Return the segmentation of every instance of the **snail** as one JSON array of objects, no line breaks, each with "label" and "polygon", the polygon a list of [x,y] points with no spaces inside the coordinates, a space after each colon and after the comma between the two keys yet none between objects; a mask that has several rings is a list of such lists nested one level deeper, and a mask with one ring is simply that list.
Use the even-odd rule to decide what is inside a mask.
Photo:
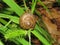
[{"label": "snail", "polygon": [[36,23],[35,16],[34,15],[29,13],[26,13],[21,16],[20,17],[20,22],[19,20],[20,26],[21,28],[26,29],[33,29],[34,28]]}]

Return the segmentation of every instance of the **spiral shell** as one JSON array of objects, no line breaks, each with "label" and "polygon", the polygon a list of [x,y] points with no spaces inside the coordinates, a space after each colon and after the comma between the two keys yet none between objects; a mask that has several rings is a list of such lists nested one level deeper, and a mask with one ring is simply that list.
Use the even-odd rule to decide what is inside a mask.
[{"label": "spiral shell", "polygon": [[33,29],[34,28],[36,23],[35,18],[35,16],[30,14],[31,13],[27,13],[23,14],[20,18],[20,21],[19,21],[21,28],[26,29]]}]

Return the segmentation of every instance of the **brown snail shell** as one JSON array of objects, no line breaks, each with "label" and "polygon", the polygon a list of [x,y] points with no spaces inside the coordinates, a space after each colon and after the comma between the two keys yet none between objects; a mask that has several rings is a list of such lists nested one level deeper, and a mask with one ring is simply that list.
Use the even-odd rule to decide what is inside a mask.
[{"label": "brown snail shell", "polygon": [[20,21],[19,21],[21,28],[26,29],[33,29],[34,28],[36,23],[35,18],[35,16],[30,14],[31,13],[27,13],[23,14],[20,18]]}]

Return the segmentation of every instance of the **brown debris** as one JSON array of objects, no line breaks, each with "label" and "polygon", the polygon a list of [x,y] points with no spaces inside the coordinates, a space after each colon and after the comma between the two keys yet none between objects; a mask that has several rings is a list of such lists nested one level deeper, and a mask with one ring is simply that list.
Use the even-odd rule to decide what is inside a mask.
[{"label": "brown debris", "polygon": [[43,15],[44,15],[50,19],[59,18],[60,17],[60,13],[58,12],[57,11],[57,10],[53,8],[49,9],[50,11],[51,12],[47,12],[45,9],[39,8],[38,7],[38,11]]},{"label": "brown debris", "polygon": [[37,39],[32,39],[32,43],[35,45],[41,45],[39,40]]},{"label": "brown debris", "polygon": [[[54,2],[56,2],[56,0],[41,0],[43,4],[47,6],[48,8],[52,8]],[[42,5],[38,2],[37,4],[41,6]]]},{"label": "brown debris", "polygon": [[58,31],[57,30],[57,25],[52,23],[49,18],[48,18],[44,16],[42,16],[43,21],[45,24],[49,32],[49,33],[57,35],[60,35],[60,32]]},{"label": "brown debris", "polygon": [[51,35],[53,38],[54,39],[57,41],[52,45],[56,45],[60,44],[60,9],[56,8],[52,8],[48,9],[50,10],[50,13],[48,12],[44,9],[40,7],[40,9],[36,9],[41,13],[42,17],[42,19],[44,23],[45,24],[48,31]]},{"label": "brown debris", "polygon": [[0,2],[0,9],[4,8],[3,7],[3,6]]}]

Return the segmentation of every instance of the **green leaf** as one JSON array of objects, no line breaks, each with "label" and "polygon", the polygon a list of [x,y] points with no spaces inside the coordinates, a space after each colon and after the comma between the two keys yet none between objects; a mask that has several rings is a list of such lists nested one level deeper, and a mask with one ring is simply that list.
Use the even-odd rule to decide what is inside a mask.
[{"label": "green leaf", "polygon": [[2,41],[0,39],[0,45],[4,45]]},{"label": "green leaf", "polygon": [[17,41],[24,45],[29,45],[28,41],[23,38],[19,38],[15,40],[17,40]]},{"label": "green leaf", "polygon": [[60,5],[60,0],[57,0],[59,7]]},{"label": "green leaf", "polygon": [[7,24],[7,21],[3,20],[5,19],[0,18],[0,23],[5,24],[3,25]]},{"label": "green leaf", "polygon": [[13,29],[7,29],[9,30],[5,32],[7,33],[3,36],[7,39],[15,38],[21,36],[25,36],[27,33],[28,32],[22,29],[19,30],[16,28]]},{"label": "green leaf", "polygon": [[18,16],[22,15],[24,12],[24,11],[21,7],[16,4],[17,3],[13,1],[15,0],[2,0],[14,11],[17,15],[18,13]]},{"label": "green leaf", "polygon": [[10,8],[6,8],[2,10],[1,13],[8,14],[13,14],[14,11]]},{"label": "green leaf", "polygon": [[45,30],[40,27],[36,24],[35,29],[40,32],[44,37],[45,35],[45,37],[48,41],[52,41],[49,39],[53,39],[49,36],[51,35]]},{"label": "green leaf", "polygon": [[33,2],[35,3],[31,3],[33,4],[32,5],[31,9],[31,13],[33,14],[34,12],[37,1],[38,0],[35,0],[35,1],[35,2],[34,1],[34,0],[31,2]]},{"label": "green leaf", "polygon": [[9,28],[4,28],[4,26],[0,27],[0,33],[5,34],[5,31]]},{"label": "green leaf", "polygon": [[[2,24],[6,26],[7,23],[10,23],[5,20],[1,18],[0,17],[0,21]],[[13,23],[14,24],[9,24],[7,27],[9,28],[17,27],[17,25]],[[3,31],[4,28],[5,31],[4,26],[2,28],[0,27]],[[6,28],[6,27],[5,27],[5,28]]]},{"label": "green leaf", "polygon": [[0,13],[0,17],[3,18],[7,18],[14,22],[15,23],[19,24],[19,18],[18,17],[5,14]]},{"label": "green leaf", "polygon": [[51,44],[40,34],[37,30],[33,30],[32,32],[43,44],[48,45],[53,45]]}]

